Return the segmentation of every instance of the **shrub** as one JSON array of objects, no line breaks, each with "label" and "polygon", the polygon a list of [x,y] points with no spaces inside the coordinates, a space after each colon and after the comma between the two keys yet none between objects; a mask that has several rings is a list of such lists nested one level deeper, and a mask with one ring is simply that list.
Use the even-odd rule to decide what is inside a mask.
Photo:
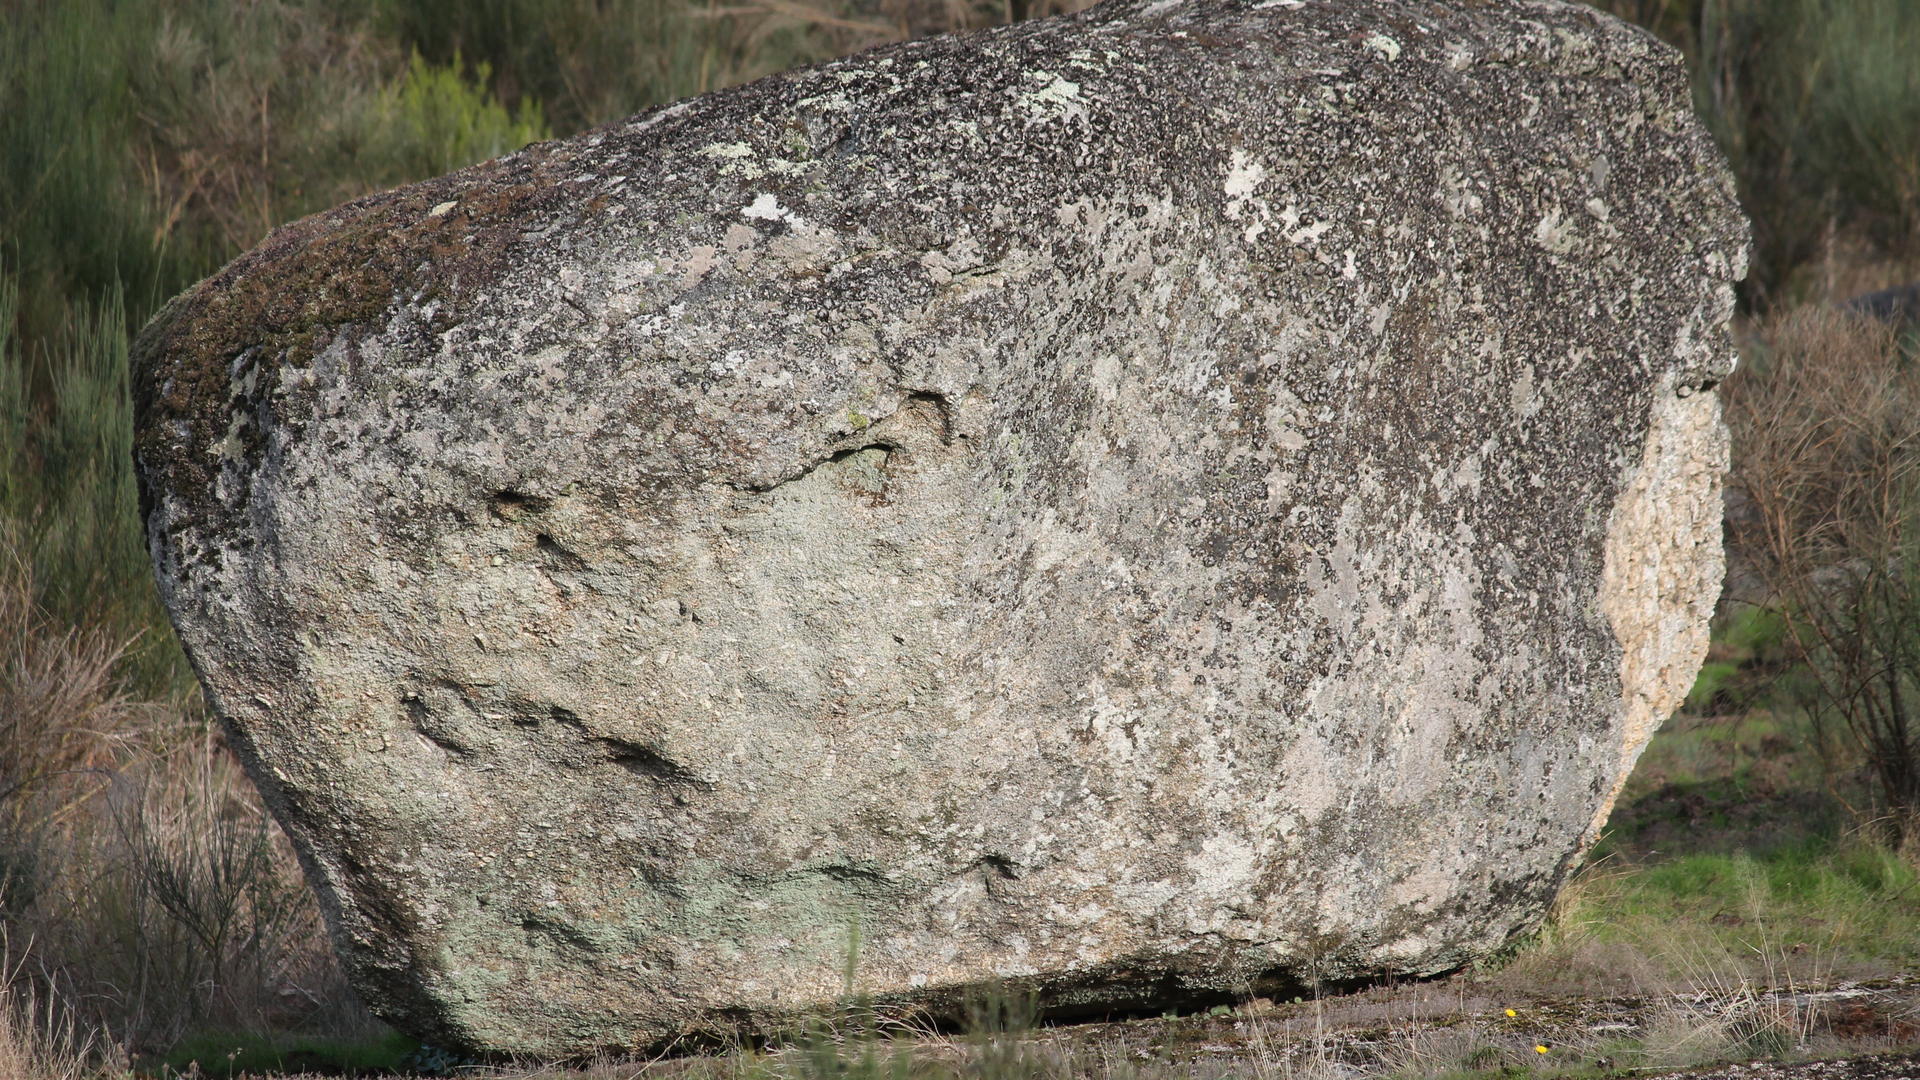
[{"label": "shrub", "polygon": [[452,64],[463,54],[475,66],[485,63],[497,74],[503,101],[538,100],[561,133],[615,120],[640,109],[894,40],[988,26],[1092,6],[1090,0],[625,0],[368,0],[366,8],[381,31],[436,63]]},{"label": "shrub", "polygon": [[535,101],[508,116],[484,81],[449,67],[414,64],[344,4],[315,0],[145,0],[0,0],[0,262],[23,287],[14,322],[29,355],[61,337],[68,325],[113,295],[122,305],[121,324],[136,327],[164,300],[258,241],[273,226],[371,191],[465,165],[546,135]]},{"label": "shrub", "polygon": [[[31,600],[62,626],[98,628],[121,642],[126,673],[148,692],[174,696],[190,691],[192,679],[159,607],[136,507],[131,451],[131,408],[127,378],[127,339],[117,290],[94,310],[70,311],[60,333],[31,357],[8,338],[16,289],[0,274],[0,522],[10,529],[9,550],[29,565],[28,576],[38,592]],[[42,401],[31,396],[36,383],[44,389]]]},{"label": "shrub", "polygon": [[1904,822],[1920,812],[1920,584],[1911,569],[1920,565],[1920,369],[1903,363],[1888,328],[1821,309],[1803,309],[1762,327],[1763,354],[1726,382],[1725,401],[1734,443],[1731,482],[1744,492],[1753,510],[1730,521],[1734,543],[1752,560],[1804,661],[1799,697],[1819,736],[1848,740],[1861,751],[1873,771],[1885,809]]},{"label": "shrub", "polygon": [[[38,1043],[20,1043],[55,1016],[127,1049],[160,1047],[195,1026],[258,1026],[266,1018],[360,1022],[320,932],[317,914],[286,846],[231,756],[209,729],[185,664],[158,607],[134,506],[124,329],[116,296],[74,321],[33,359],[8,338],[16,290],[0,275],[0,620],[0,931],[30,963],[14,981],[47,1015],[14,1017],[16,1044],[44,1057]],[[35,373],[48,396],[35,402],[29,391]]]},{"label": "shrub", "polygon": [[193,272],[176,249],[155,242],[151,201],[128,150],[139,123],[126,58],[136,51],[154,19],[134,5],[114,5],[98,0],[0,0],[0,256],[29,287],[15,316],[31,343],[53,335],[66,324],[69,297],[97,299],[122,282],[139,298],[168,295],[190,281]]},{"label": "shrub", "polygon": [[0,663],[0,912],[18,912],[36,901],[42,841],[105,787],[130,706],[119,693],[111,672],[120,650],[110,636],[96,629],[71,628],[55,622],[35,607],[23,561],[0,535]]},{"label": "shrub", "polygon": [[538,101],[524,101],[515,116],[484,91],[492,70],[483,61],[471,83],[462,76],[459,56],[443,68],[429,65],[415,51],[406,78],[398,83],[381,110],[385,161],[369,172],[382,176],[417,177],[438,175],[477,161],[499,156],[549,136]]}]

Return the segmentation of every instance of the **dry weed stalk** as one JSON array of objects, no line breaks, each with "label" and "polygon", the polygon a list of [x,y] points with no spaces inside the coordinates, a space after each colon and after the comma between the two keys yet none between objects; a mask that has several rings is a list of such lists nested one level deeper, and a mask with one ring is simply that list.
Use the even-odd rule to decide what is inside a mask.
[{"label": "dry weed stalk", "polygon": [[1725,1054],[1780,1057],[1805,1047],[1819,1015],[1810,993],[1828,978],[1821,951],[1815,950],[1797,972],[1790,945],[1771,931],[1777,919],[1762,871],[1750,868],[1745,905],[1746,923],[1756,929],[1758,942],[1740,942],[1747,956],[1712,948],[1695,939],[1682,938],[1668,943],[1668,961],[1684,971],[1691,986],[1689,992],[1672,994],[1647,1025],[1644,1051],[1651,1064],[1689,1065]]},{"label": "dry weed stalk", "polygon": [[16,962],[9,937],[0,927],[0,1076],[15,1080],[80,1080],[125,1072],[122,1060],[99,1046],[92,1032],[82,1029],[71,1009],[63,1008],[54,996],[38,993],[33,980],[23,977],[21,960]]}]

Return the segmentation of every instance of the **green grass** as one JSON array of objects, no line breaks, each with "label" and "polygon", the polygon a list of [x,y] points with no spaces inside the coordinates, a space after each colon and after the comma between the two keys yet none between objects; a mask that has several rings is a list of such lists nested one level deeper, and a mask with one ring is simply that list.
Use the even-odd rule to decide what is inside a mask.
[{"label": "green grass", "polygon": [[53,3],[12,0],[0,6],[0,262],[28,286],[15,319],[30,343],[59,337],[76,302],[83,309],[124,285],[138,314],[191,281],[198,266],[177,244],[154,243],[152,199],[142,190],[128,153],[138,117],[132,90],[133,66],[127,61],[157,34],[156,12],[90,0]]},{"label": "green grass", "polygon": [[223,1033],[197,1033],[177,1044],[159,1060],[139,1063],[140,1067],[164,1077],[200,1076],[221,1079],[291,1073],[314,1073],[335,1076],[380,1076],[414,1071],[405,1067],[409,1056],[420,1049],[420,1042],[392,1031],[375,1040],[362,1042],[283,1036],[253,1032]]},{"label": "green grass", "polygon": [[1802,945],[1819,948],[1832,957],[1885,963],[1892,970],[1906,970],[1920,958],[1920,899],[1912,887],[1920,878],[1906,861],[1882,846],[1860,841],[1836,843],[1816,840],[1757,856],[1747,853],[1684,855],[1621,874],[1597,895],[1605,899],[1587,912],[1604,923],[1603,935],[1621,935],[1624,941],[1654,923],[1684,922],[1688,936],[1702,949],[1767,955]]},{"label": "green grass", "polygon": [[1782,647],[1788,643],[1788,623],[1778,612],[1763,607],[1739,604],[1715,627],[1710,652],[1683,707],[1693,714],[1704,715],[1743,710],[1765,698],[1773,689],[1773,677],[1782,668]]},{"label": "green grass", "polygon": [[1557,917],[1565,930],[1558,947],[1572,941],[1628,948],[1680,980],[1707,976],[1769,979],[1780,972],[1817,980],[1835,971],[1885,975],[1920,969],[1920,858],[1875,816],[1871,778],[1857,750],[1825,740],[1802,709],[1784,622],[1775,612],[1734,604],[1716,623],[1708,659],[1685,708],[1657,732],[1634,771],[1603,836]]}]

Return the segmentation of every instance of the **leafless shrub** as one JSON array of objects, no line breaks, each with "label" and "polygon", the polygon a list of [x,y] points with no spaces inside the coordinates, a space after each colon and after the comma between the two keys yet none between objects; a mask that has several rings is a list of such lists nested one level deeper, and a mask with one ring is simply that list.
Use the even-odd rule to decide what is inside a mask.
[{"label": "leafless shrub", "polygon": [[[161,1046],[193,1027],[260,1029],[287,1011],[307,1012],[298,997],[312,998],[307,969],[325,946],[316,911],[276,829],[233,759],[214,736],[204,733],[129,765],[106,797],[101,833],[88,861],[98,875],[88,893],[71,895],[79,925],[104,935],[91,980],[104,1002],[121,989],[112,1011],[132,1022],[134,1042]],[[279,991],[295,988],[294,1000]]]},{"label": "leafless shrub", "polygon": [[1788,616],[1789,633],[1806,661],[1799,697],[1825,747],[1851,745],[1865,757],[1893,821],[1906,822],[1920,809],[1920,735],[1913,710],[1920,704],[1920,582],[1911,571],[1920,555],[1920,371],[1902,363],[1891,332],[1878,324],[1822,309],[1801,309],[1760,328],[1763,354],[1727,382],[1724,399],[1734,442],[1732,482],[1750,501],[1749,511],[1730,522],[1733,541],[1753,564],[1770,595],[1765,600]]}]

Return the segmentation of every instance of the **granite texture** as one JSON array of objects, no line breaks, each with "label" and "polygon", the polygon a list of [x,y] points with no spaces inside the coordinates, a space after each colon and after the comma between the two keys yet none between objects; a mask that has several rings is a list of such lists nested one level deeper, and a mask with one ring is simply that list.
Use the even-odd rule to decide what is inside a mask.
[{"label": "granite texture", "polygon": [[1637,753],[1691,684],[1721,576],[1719,485],[1726,449],[1713,386],[1734,361],[1727,325],[1748,242],[1727,171],[1691,112],[1680,58],[1644,33],[1574,3],[1114,0],[1083,15],[895,46],[688,101],[294,223],[166,307],[135,344],[136,458],[161,593],[233,743],[299,850],[354,982],[380,1015],[439,1044],[547,1055],[663,1045],[687,1035],[776,1027],[840,995],[853,940],[857,988],[888,1004],[940,1006],[993,979],[1032,987],[1060,1014],[1215,1000],[1310,980],[1445,972],[1533,928],[1602,822]]}]

